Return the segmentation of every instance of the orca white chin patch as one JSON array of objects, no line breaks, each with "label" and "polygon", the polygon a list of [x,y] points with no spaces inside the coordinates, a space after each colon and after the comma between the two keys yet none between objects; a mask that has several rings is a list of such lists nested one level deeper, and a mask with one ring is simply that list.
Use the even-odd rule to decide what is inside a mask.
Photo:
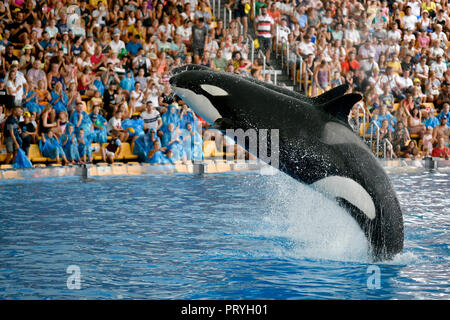
[{"label": "orca white chin patch", "polygon": [[216,108],[212,104],[204,95],[198,94],[188,89],[176,87],[173,87],[174,92],[184,101],[188,104],[188,106],[194,110],[198,114],[206,121],[212,125],[217,119],[222,117]]},{"label": "orca white chin patch", "polygon": [[331,176],[322,179],[312,184],[312,187],[321,192],[333,198],[343,198],[363,212],[369,219],[373,220],[376,216],[376,210],[372,198],[362,186],[350,178],[335,176]]},{"label": "orca white chin patch", "polygon": [[228,94],[226,91],[219,87],[213,85],[205,84],[201,84],[200,87],[208,93],[213,96],[228,96]]}]

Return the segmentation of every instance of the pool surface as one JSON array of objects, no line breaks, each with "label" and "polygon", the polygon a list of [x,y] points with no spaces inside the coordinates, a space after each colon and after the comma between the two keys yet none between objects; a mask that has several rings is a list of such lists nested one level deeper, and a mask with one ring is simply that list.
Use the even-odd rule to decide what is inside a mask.
[{"label": "pool surface", "polygon": [[281,173],[271,176],[252,174],[229,174],[200,176],[168,175],[138,177],[104,178],[83,182],[76,178],[54,178],[31,183],[0,185],[0,299],[450,299],[450,224],[450,173],[390,174],[402,205],[405,223],[405,249],[389,262],[373,263],[367,253],[367,243],[362,232],[350,216],[333,202]]}]

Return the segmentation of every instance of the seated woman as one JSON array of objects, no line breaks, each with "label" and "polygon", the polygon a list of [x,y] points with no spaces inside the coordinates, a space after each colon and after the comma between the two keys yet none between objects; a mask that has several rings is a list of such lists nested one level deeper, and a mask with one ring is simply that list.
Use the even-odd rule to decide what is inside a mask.
[{"label": "seated woman", "polygon": [[92,122],[88,115],[83,109],[84,106],[82,102],[78,102],[75,107],[75,111],[71,114],[70,119],[70,123],[74,125],[76,135],[78,136],[80,129],[84,130],[86,135],[91,133],[93,131],[92,126]]},{"label": "seated woman", "polygon": [[58,127],[58,123],[51,119],[55,117],[51,114],[55,112],[55,111],[50,104],[49,104],[44,107],[44,108],[40,115],[39,128],[39,133],[41,134],[45,133],[46,134],[50,131],[52,131],[54,135],[60,136],[61,134],[60,128]]},{"label": "seated woman", "polygon": [[42,132],[41,139],[39,142],[39,149],[43,156],[52,159],[56,159],[57,163],[61,163],[60,162],[61,157],[65,164],[69,162],[66,157],[65,153],[60,143],[59,139],[55,136],[51,130],[46,135]]},{"label": "seated woman", "polygon": [[203,141],[201,136],[197,130],[193,130],[193,126],[190,122],[186,124],[186,129],[182,130],[183,148],[185,151],[187,160],[203,160]]},{"label": "seated woman", "polygon": [[156,130],[152,128],[149,132],[149,133],[141,136],[137,138],[134,144],[133,153],[134,154],[138,156],[140,161],[147,162],[148,162],[149,158],[147,156],[150,150],[154,149],[154,142],[157,141],[161,143],[160,139],[157,135]]},{"label": "seated woman", "polygon": [[51,99],[50,103],[55,111],[56,116],[57,115],[61,112],[63,111],[67,112],[67,110],[66,106],[68,102],[68,98],[66,94],[63,90],[63,86],[62,86],[61,82],[57,82],[54,87],[54,88],[51,93]]},{"label": "seated woman", "polygon": [[178,129],[177,130],[172,122],[168,126],[167,132],[163,134],[162,141],[162,146],[167,148],[167,150],[171,150],[173,153],[173,160],[175,161],[182,160],[186,160],[186,154],[184,150],[182,142],[180,138],[180,133]]},{"label": "seated woman", "polygon": [[106,119],[100,114],[100,107],[95,105],[93,111],[89,114],[89,118],[90,118],[94,128],[93,132],[91,132],[91,138],[90,140],[95,143],[100,143],[102,146],[102,144],[107,142],[107,130],[106,132],[107,123]]},{"label": "seated woman", "polygon": [[421,118],[421,114],[419,110],[420,109],[414,108],[411,112],[410,116],[408,118],[408,129],[410,134],[419,134],[419,137],[422,138],[425,132],[425,126],[426,125],[422,124]]},{"label": "seated woman", "polygon": [[37,85],[36,93],[37,95],[38,103],[42,113],[42,111],[51,99],[51,95],[50,94],[46,88],[46,82],[43,80],[38,80]]},{"label": "seated woman", "polygon": [[38,117],[41,112],[42,112],[43,108],[43,106],[39,105],[39,102],[37,92],[35,86],[33,82],[29,82],[29,90],[23,102],[25,107],[27,108],[30,113],[35,113]]},{"label": "seated woman", "polygon": [[85,162],[86,164],[88,159],[91,164],[93,160],[92,154],[91,141],[88,136],[87,138],[85,135],[85,131],[81,128],[79,132],[78,143],[78,151],[80,158],[80,162],[84,164]]},{"label": "seated woman", "polygon": [[72,162],[72,164],[74,164],[80,160],[80,156],[78,150],[78,144],[76,136],[74,129],[74,126],[70,123],[69,123],[65,132],[61,137],[61,140],[64,152],[68,160]]}]

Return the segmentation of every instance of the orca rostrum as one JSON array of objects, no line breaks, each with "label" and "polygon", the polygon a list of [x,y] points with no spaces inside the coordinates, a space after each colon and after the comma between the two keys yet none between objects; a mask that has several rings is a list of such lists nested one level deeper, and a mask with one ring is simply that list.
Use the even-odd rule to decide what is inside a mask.
[{"label": "orca rostrum", "polygon": [[205,120],[218,129],[241,129],[246,130],[279,129],[279,150],[278,169],[297,180],[334,199],[348,211],[362,229],[370,244],[371,253],[376,260],[390,259],[396,254],[402,251],[404,238],[402,211],[394,189],[384,169],[368,147],[351,129],[346,120],[354,104],[363,98],[358,94],[345,94],[347,86],[341,86],[333,89],[316,98],[309,98],[290,90],[233,74],[196,66],[187,66],[174,71],[170,81],[173,91]]}]

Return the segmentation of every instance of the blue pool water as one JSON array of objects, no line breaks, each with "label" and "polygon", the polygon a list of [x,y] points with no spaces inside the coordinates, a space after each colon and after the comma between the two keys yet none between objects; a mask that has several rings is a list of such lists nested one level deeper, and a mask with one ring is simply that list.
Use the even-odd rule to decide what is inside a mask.
[{"label": "blue pool water", "polygon": [[[405,231],[405,250],[391,262],[373,263],[367,253],[367,244],[361,231],[345,211],[326,198],[284,175],[229,174],[203,176],[169,175],[102,179],[85,182],[69,178],[0,186],[0,299],[450,299],[450,226],[449,173],[426,173],[390,175],[404,209]],[[74,273],[66,273],[69,266],[79,269],[80,289],[71,288]]]}]

